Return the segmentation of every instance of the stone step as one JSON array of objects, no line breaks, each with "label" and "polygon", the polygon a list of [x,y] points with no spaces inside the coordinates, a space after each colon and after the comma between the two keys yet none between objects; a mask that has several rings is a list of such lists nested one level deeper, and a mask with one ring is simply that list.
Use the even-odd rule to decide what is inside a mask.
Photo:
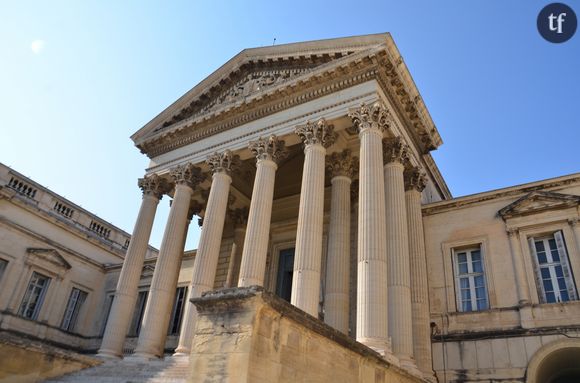
[{"label": "stone step", "polygon": [[189,370],[189,359],[185,357],[174,358],[168,357],[163,360],[156,360],[145,362],[132,360],[129,358],[121,360],[107,360],[102,365],[82,370],[56,378],[46,380],[46,382],[59,383],[71,383],[75,382],[90,383],[186,383]]}]

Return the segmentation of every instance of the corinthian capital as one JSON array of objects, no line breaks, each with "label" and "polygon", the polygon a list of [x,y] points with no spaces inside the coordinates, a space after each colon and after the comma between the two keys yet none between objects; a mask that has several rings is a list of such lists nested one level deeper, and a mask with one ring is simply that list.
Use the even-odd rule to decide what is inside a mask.
[{"label": "corinthian capital", "polygon": [[264,159],[271,160],[277,162],[286,157],[287,153],[285,146],[285,142],[283,140],[279,140],[274,134],[265,139],[261,138],[256,141],[251,141],[249,144],[249,148],[258,160]]},{"label": "corinthian capital", "polygon": [[337,134],[333,131],[334,127],[332,125],[328,125],[324,118],[320,118],[317,122],[313,123],[309,121],[304,125],[295,127],[295,132],[302,140],[305,146],[319,144],[326,148],[330,147],[335,141]]},{"label": "corinthian capital", "polygon": [[183,165],[179,165],[170,171],[170,175],[173,179],[176,184],[184,184],[194,189],[198,185],[205,180],[206,176],[202,172],[200,168],[195,166],[192,164],[187,164]]},{"label": "corinthian capital", "polygon": [[144,195],[152,195],[159,199],[167,192],[169,188],[166,180],[156,174],[152,174],[143,178],[138,179],[138,185],[142,190]]},{"label": "corinthian capital", "polygon": [[239,155],[233,155],[230,150],[226,150],[221,153],[215,153],[211,155],[207,158],[206,162],[209,166],[213,174],[220,172],[224,172],[230,174],[233,168],[238,165],[239,161]]},{"label": "corinthian capital", "polygon": [[384,163],[398,162],[402,164],[406,164],[409,159],[409,147],[399,136],[394,138],[387,138],[383,140]]},{"label": "corinthian capital", "polygon": [[341,152],[336,152],[331,154],[328,159],[326,167],[329,174],[331,178],[338,176],[344,176],[348,177],[352,179],[358,170],[358,157],[352,156],[350,150],[347,149]]},{"label": "corinthian capital", "polygon": [[382,132],[389,127],[393,120],[390,112],[381,102],[377,101],[373,105],[369,106],[363,103],[359,108],[349,111],[348,115],[352,119],[354,126],[360,134],[364,129],[373,129]]},{"label": "corinthian capital", "polygon": [[411,168],[405,169],[404,174],[405,190],[412,190],[414,189],[420,192],[422,192],[426,186],[427,182],[426,175],[417,167],[409,167]]}]

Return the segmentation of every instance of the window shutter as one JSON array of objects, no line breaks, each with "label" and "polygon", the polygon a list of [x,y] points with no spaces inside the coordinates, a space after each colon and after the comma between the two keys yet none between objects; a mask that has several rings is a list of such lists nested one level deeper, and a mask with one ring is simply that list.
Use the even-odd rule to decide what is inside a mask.
[{"label": "window shutter", "polygon": [[533,258],[534,275],[539,298],[542,303],[545,303],[546,301],[543,285],[541,278],[541,274],[539,269],[538,258],[536,251],[534,238],[529,236],[528,241],[530,252]]},{"label": "window shutter", "polygon": [[567,287],[568,293],[571,300],[577,300],[577,296],[574,282],[572,276],[568,260],[568,257],[562,233],[561,231],[554,232],[554,236],[560,259],[562,268]]}]

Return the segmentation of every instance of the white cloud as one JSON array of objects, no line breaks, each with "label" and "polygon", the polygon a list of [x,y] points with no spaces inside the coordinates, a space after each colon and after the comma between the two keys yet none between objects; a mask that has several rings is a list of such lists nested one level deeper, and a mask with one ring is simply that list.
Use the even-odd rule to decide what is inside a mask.
[{"label": "white cloud", "polygon": [[32,42],[30,47],[33,53],[35,54],[39,54],[44,50],[45,44],[44,40],[38,39]]}]

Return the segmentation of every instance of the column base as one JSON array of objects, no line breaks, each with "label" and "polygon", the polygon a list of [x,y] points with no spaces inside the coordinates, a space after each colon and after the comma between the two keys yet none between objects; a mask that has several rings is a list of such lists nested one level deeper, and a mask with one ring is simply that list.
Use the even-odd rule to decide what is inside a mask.
[{"label": "column base", "polygon": [[392,364],[399,365],[398,359],[392,354],[390,342],[387,340],[375,338],[357,338],[358,342],[363,344],[368,347],[380,354],[383,358]]},{"label": "column base", "polygon": [[123,359],[123,356],[112,351],[110,350],[102,349],[97,352],[96,357],[104,359]]},{"label": "column base", "polygon": [[190,355],[191,351],[187,349],[181,349],[177,348],[179,349],[175,349],[174,354],[171,356],[176,357],[187,357]]},{"label": "column base", "polygon": [[420,371],[416,365],[415,361],[413,358],[406,356],[399,356],[400,367],[404,369],[408,372],[415,376],[423,378],[424,376],[423,372]]},{"label": "column base", "polygon": [[150,353],[142,352],[137,352],[125,358],[125,359],[133,361],[143,362],[147,362],[148,361],[162,359],[156,355]]}]

